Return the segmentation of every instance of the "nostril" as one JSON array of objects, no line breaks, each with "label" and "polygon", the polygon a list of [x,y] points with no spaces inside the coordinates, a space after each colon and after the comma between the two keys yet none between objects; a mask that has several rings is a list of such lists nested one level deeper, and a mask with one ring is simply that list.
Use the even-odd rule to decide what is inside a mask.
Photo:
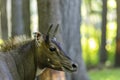
[{"label": "nostril", "polygon": [[74,63],[73,62],[72,67],[75,69],[77,69],[78,65]]}]

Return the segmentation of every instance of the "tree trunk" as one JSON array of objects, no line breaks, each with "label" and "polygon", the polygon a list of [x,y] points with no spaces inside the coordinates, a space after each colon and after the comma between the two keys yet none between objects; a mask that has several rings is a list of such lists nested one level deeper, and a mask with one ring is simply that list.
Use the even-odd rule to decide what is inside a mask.
[{"label": "tree trunk", "polygon": [[[80,26],[80,17],[81,19],[80,12],[80,2],[81,4],[80,0],[72,0],[74,1],[66,0],[37,0],[38,2],[38,7],[39,23],[39,28],[40,32],[46,33],[47,30],[50,24],[52,24],[57,25],[55,24],[60,24],[60,28],[58,34],[59,32],[59,40],[62,41],[63,41],[65,49],[65,50],[72,59],[74,59],[74,61],[78,63],[79,67],[78,66],[78,71],[74,73],[66,75],[69,79],[66,80],[88,80],[88,76],[86,75],[86,71],[85,66],[83,60],[81,56],[81,52],[80,39],[80,31],[79,33],[80,29],[79,30]],[[47,76],[43,76],[45,75],[40,76],[40,80],[64,80],[59,78],[62,76],[59,77],[57,78],[50,77],[53,76],[55,75],[53,74],[57,74],[59,76],[59,75],[63,75],[64,77],[64,73],[61,74],[61,72],[55,72],[50,70],[46,73],[43,74],[50,74]]]},{"label": "tree trunk", "polygon": [[0,0],[0,6],[1,10],[0,8],[1,12],[1,27],[2,35],[2,39],[7,39],[8,37],[8,27],[7,14],[7,7],[6,9],[7,5],[7,0]]},{"label": "tree trunk", "polygon": [[38,8],[39,22],[39,31],[44,32],[42,33],[46,33],[47,29],[48,28],[50,24],[56,24],[60,23],[60,22],[59,18],[60,20],[59,8],[58,10],[59,6],[59,0],[49,0],[51,1],[47,0],[37,0],[38,2]]},{"label": "tree trunk", "polygon": [[115,67],[120,67],[120,3],[119,5],[120,1],[120,0],[116,0],[117,6],[117,31],[116,44],[116,48],[115,61]]},{"label": "tree trunk", "polygon": [[30,0],[22,0],[23,2],[22,1],[23,5],[23,18],[24,26],[25,34],[30,37],[31,36],[30,25]]},{"label": "tree trunk", "polygon": [[67,80],[88,80],[88,76],[86,75],[86,71],[84,63],[81,55],[82,55],[80,39],[80,31],[81,15],[81,11],[80,13],[81,9],[80,11],[81,7],[80,9],[81,5],[81,0],[61,0],[60,3],[61,11],[62,19],[61,17],[62,25],[62,30],[61,32],[63,41],[65,49],[68,55],[71,56],[72,59],[76,62],[77,62],[79,67],[78,68],[77,72],[71,74],[67,73]]},{"label": "tree trunk", "polygon": [[[2,35],[1,28],[1,14],[0,16],[0,38],[2,38],[2,36],[1,33]],[[0,15],[1,13],[1,0],[0,1]]]},{"label": "tree trunk", "polygon": [[107,17],[107,0],[102,0],[103,4],[102,17],[102,31],[101,40],[100,53],[100,65],[104,65],[107,59],[107,53],[105,48],[106,44],[106,31]]},{"label": "tree trunk", "polygon": [[[59,7],[59,0],[49,0],[51,1],[47,0],[37,0],[38,5],[38,9],[39,21],[39,31],[43,33],[46,33],[47,29],[48,29],[50,24],[54,24],[56,26],[59,22],[60,24],[60,20]],[[60,75],[61,73],[50,69],[46,69],[48,70],[44,71],[44,73],[40,76],[38,80],[56,80],[60,78],[61,76]],[[55,76],[59,75],[59,77],[55,78],[52,77],[56,74],[58,74]],[[65,73],[61,74],[64,75],[64,74]]]},{"label": "tree trunk", "polygon": [[21,35],[25,34],[24,33],[23,17],[22,14],[23,10],[22,12],[22,8],[23,4],[22,6],[22,0],[12,0],[12,36]]},{"label": "tree trunk", "polygon": [[30,28],[30,1],[28,0],[12,0],[12,36],[22,35],[26,35],[30,37],[31,33]]}]

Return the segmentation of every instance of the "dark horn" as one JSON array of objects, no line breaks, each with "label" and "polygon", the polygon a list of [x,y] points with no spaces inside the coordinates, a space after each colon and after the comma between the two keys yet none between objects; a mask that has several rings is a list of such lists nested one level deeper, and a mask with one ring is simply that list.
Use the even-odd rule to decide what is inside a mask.
[{"label": "dark horn", "polygon": [[48,36],[53,26],[53,24],[51,24],[47,32],[47,34]]},{"label": "dark horn", "polygon": [[58,23],[54,31],[53,37],[55,37],[56,34],[58,30],[59,25]]},{"label": "dark horn", "polygon": [[47,34],[45,40],[46,43],[49,43],[49,35],[51,30],[53,26],[53,24],[51,24],[47,32]]}]

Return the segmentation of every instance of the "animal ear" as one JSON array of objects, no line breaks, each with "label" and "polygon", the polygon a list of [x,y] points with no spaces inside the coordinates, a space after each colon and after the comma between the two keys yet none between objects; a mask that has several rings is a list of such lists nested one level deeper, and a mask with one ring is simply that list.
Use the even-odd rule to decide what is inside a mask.
[{"label": "animal ear", "polygon": [[34,32],[33,35],[34,33],[34,38],[38,40],[41,36],[41,33],[39,32]]},{"label": "animal ear", "polygon": [[34,33],[34,38],[36,42],[37,45],[40,46],[40,44],[42,40],[41,41],[42,37],[42,34],[39,32],[34,32],[33,35]]}]

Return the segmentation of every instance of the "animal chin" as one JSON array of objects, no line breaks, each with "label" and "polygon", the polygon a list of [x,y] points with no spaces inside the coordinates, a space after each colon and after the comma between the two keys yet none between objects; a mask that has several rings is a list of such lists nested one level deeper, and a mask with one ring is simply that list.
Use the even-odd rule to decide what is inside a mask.
[{"label": "animal chin", "polygon": [[64,67],[63,65],[62,70],[68,72],[74,72],[78,70],[71,67],[65,66]]}]

